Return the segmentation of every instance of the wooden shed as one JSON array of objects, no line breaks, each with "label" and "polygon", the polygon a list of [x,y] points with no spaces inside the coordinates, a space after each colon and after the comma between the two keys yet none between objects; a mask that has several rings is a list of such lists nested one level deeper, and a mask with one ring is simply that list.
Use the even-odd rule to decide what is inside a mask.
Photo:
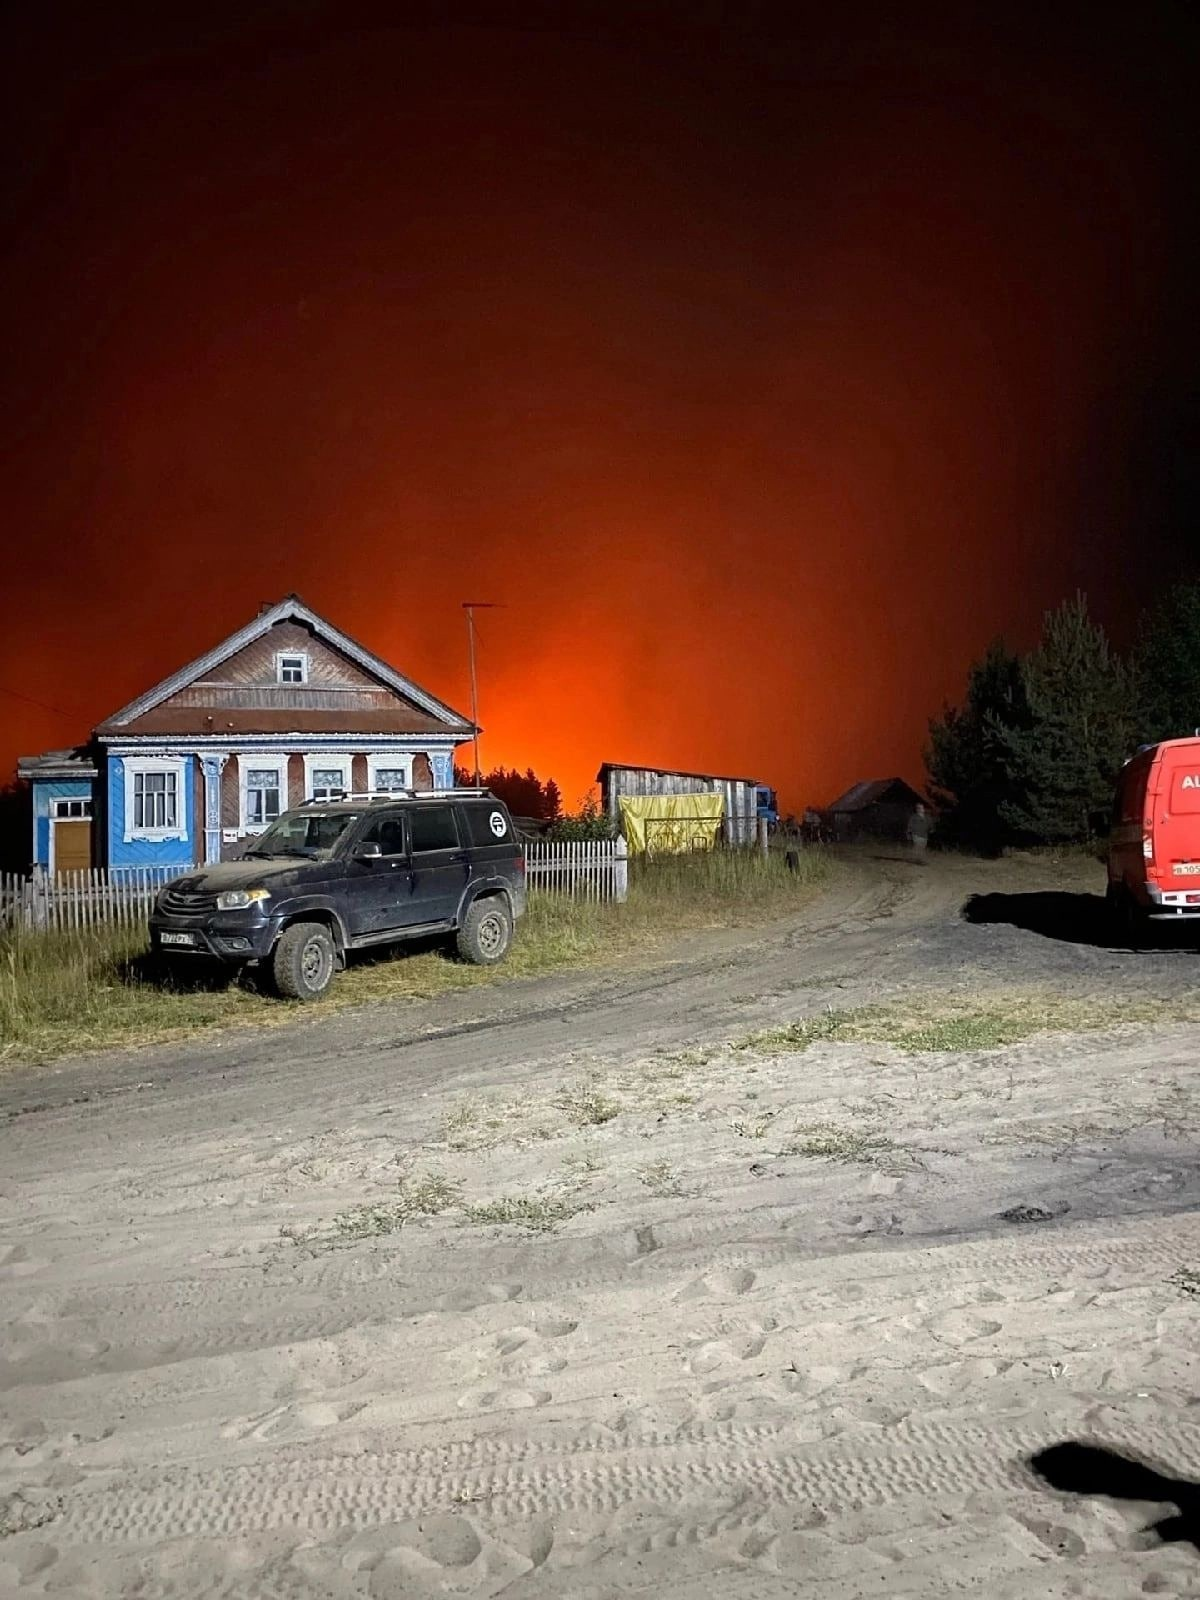
[{"label": "wooden shed", "polygon": [[601,791],[602,807],[615,821],[619,821],[619,801],[621,796],[666,796],[700,793],[719,793],[724,801],[723,836],[727,844],[752,845],[756,839],[758,810],[757,779],[725,776],[672,769],[661,769],[607,762],[600,766],[597,778]]},{"label": "wooden shed", "polygon": [[827,808],[827,814],[831,819],[834,838],[839,841],[851,841],[859,838],[904,839],[909,822],[918,805],[923,803],[923,797],[902,778],[863,781],[854,785]]}]

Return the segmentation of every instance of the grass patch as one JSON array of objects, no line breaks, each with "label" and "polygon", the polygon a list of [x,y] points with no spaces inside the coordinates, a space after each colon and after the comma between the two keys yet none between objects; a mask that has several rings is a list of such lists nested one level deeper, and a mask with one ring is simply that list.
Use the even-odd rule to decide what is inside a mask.
[{"label": "grass patch", "polygon": [[0,1058],[41,1059],[103,1047],[117,1047],[168,1042],[216,1027],[253,1023],[279,1025],[295,1013],[232,981],[232,975],[196,969],[192,981],[175,981],[150,969],[144,932],[118,925],[57,932],[0,934]]},{"label": "grass patch", "polygon": [[664,1077],[680,1077],[684,1068],[698,1068],[710,1064],[719,1054],[717,1047],[694,1047],[675,1052],[661,1052],[660,1057],[666,1064],[658,1075]]},{"label": "grass patch", "polygon": [[518,1226],[532,1232],[551,1232],[561,1223],[582,1211],[592,1210],[591,1206],[568,1197],[542,1194],[517,1195],[503,1196],[491,1201],[467,1206],[464,1210],[463,1219],[465,1224]]},{"label": "grass patch", "polygon": [[751,1121],[741,1119],[735,1120],[730,1124],[731,1130],[738,1137],[750,1139],[759,1139],[765,1137],[770,1128],[772,1122],[777,1113],[772,1112],[759,1119]]},{"label": "grass patch", "polygon": [[583,1085],[563,1091],[555,1100],[554,1105],[565,1114],[570,1122],[577,1126],[601,1125],[615,1119],[624,1110],[621,1103],[592,1085]]},{"label": "grass patch", "polygon": [[1174,1273],[1169,1281],[1183,1293],[1189,1297],[1200,1298],[1200,1272],[1194,1269],[1181,1267]]},{"label": "grass patch", "polygon": [[[456,1205],[461,1195],[461,1185],[435,1172],[417,1178],[402,1180],[396,1198],[358,1205],[336,1214],[332,1220],[328,1236],[329,1241],[354,1242],[397,1232],[416,1217],[438,1215]],[[309,1239],[297,1242],[315,1242]]]},{"label": "grass patch", "polygon": [[564,1186],[575,1191],[589,1187],[604,1171],[604,1165],[591,1151],[576,1155],[569,1155],[563,1158],[562,1165]]},{"label": "grass patch", "polygon": [[144,931],[107,925],[57,933],[10,931],[0,934],[0,1060],[39,1060],[97,1049],[167,1043],[219,1028],[280,1025],[366,1003],[421,1000],[458,990],[613,962],[653,950],[690,929],[761,922],[799,910],[828,874],[828,862],[818,851],[802,852],[798,872],[789,872],[781,859],[751,851],[715,853],[631,864],[629,898],[624,905],[591,903],[562,896],[534,895],[506,962],[495,968],[471,967],[438,950],[397,948],[352,962],[321,1001],[306,1007],[279,1002],[198,963],[191,981],[171,981],[148,964]]},{"label": "grass patch", "polygon": [[667,1160],[659,1160],[644,1164],[636,1169],[639,1181],[657,1196],[662,1198],[682,1196],[685,1192],[678,1175]]},{"label": "grass patch", "polygon": [[800,1156],[829,1159],[847,1162],[870,1161],[881,1152],[892,1149],[892,1141],[884,1136],[830,1124],[799,1125],[779,1152],[781,1156]]},{"label": "grass patch", "polygon": [[771,1054],[801,1052],[823,1040],[888,1044],[913,1053],[986,1051],[1021,1042],[1043,1032],[1085,1032],[1102,1030],[1129,1023],[1164,1023],[1200,1020],[1200,1000],[1111,994],[1077,997],[1041,990],[1008,990],[971,999],[929,993],[884,1005],[823,1013],[785,1026],[760,1031],[733,1042],[733,1048]]}]

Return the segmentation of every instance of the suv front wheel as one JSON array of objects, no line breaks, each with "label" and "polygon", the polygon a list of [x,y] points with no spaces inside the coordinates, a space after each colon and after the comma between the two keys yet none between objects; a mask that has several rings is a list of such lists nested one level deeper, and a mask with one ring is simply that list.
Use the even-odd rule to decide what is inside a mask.
[{"label": "suv front wheel", "polygon": [[474,964],[487,965],[498,963],[507,953],[512,939],[512,918],[505,901],[498,896],[475,901],[468,910],[457,935],[457,949],[463,959]]},{"label": "suv front wheel", "polygon": [[333,941],[327,928],[318,922],[298,922],[286,928],[276,944],[272,958],[272,973],[277,990],[284,997],[308,1001],[317,999],[326,991],[333,977],[336,961]]}]

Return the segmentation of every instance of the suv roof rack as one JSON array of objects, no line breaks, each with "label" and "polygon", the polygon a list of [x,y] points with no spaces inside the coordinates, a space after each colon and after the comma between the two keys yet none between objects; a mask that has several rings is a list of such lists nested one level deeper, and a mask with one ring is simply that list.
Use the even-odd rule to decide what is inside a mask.
[{"label": "suv roof rack", "polygon": [[306,799],[299,803],[301,808],[344,803],[348,801],[366,801],[373,804],[391,802],[401,799],[426,801],[465,797],[483,797],[494,798],[488,788],[455,788],[447,790],[417,790],[410,788],[399,788],[381,791],[351,791],[337,790],[324,797]]}]

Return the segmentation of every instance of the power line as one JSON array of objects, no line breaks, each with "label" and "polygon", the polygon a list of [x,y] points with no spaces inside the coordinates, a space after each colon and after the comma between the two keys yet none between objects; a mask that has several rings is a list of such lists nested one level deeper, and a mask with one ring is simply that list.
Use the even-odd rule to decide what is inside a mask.
[{"label": "power line", "polygon": [[76,711],[69,711],[60,706],[54,705],[0,683],[0,692],[61,716],[74,719],[84,714]]}]

